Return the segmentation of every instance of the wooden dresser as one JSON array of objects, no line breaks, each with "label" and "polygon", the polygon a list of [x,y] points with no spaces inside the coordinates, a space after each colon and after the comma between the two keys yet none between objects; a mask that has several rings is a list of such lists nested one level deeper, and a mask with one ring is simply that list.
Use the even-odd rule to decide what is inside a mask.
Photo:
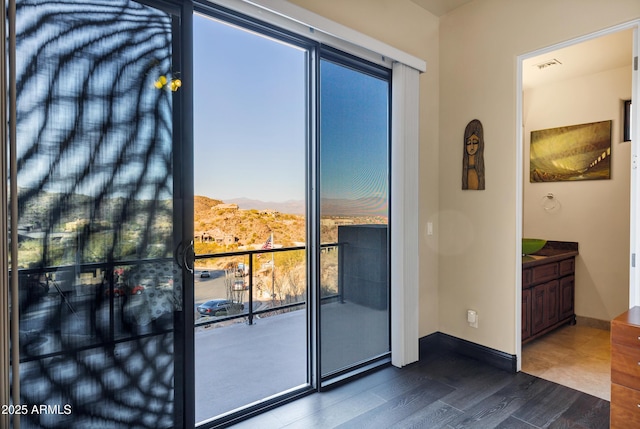
[{"label": "wooden dresser", "polygon": [[610,428],[615,429],[640,428],[640,307],[636,306],[617,317],[611,323],[611,401]]}]

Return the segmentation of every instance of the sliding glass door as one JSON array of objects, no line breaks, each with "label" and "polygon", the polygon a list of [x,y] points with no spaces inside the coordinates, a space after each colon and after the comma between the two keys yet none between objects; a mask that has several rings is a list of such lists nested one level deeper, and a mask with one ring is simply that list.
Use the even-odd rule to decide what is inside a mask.
[{"label": "sliding glass door", "polygon": [[11,143],[10,189],[12,254],[9,273],[12,284],[12,361],[13,403],[42,404],[57,413],[22,415],[22,427],[174,428],[230,424],[245,415],[389,361],[389,71],[341,53],[306,38],[210,4],[163,0],[17,0],[15,67]]},{"label": "sliding glass door", "polygon": [[195,354],[196,420],[202,424],[230,420],[283,394],[320,386],[353,371],[389,362],[390,346],[388,223],[389,176],[389,71],[250,20],[220,10],[203,8],[194,17],[195,229]]},{"label": "sliding glass door", "polygon": [[360,367],[367,367],[376,362],[388,362],[390,357],[389,252],[389,71],[373,67],[331,51],[320,60],[320,161],[319,165],[320,237],[321,246],[320,259],[320,362],[321,380],[331,380]]},{"label": "sliding glass door", "polygon": [[173,254],[182,241],[181,216],[176,207],[181,167],[174,164],[177,136],[174,118],[178,118],[180,57],[178,51],[179,9],[160,9],[129,0],[104,0],[53,2],[42,0],[18,0],[15,27],[17,35],[15,70],[15,136],[12,132],[11,204],[15,212],[11,233],[13,250],[10,275],[18,305],[11,308],[14,329],[12,358],[13,382],[19,389],[19,397],[12,397],[13,404],[38,405],[20,414],[23,428],[75,427],[166,428],[182,426],[183,404],[176,394],[184,384],[181,354],[183,297],[183,271]]},{"label": "sliding glass door", "polygon": [[203,424],[214,419],[224,419],[264,404],[275,397],[310,386],[308,350],[308,301],[306,177],[308,136],[309,50],[300,43],[249,23],[206,9],[194,15],[194,116],[195,174],[194,247],[196,255],[195,272],[195,360],[196,422]]}]

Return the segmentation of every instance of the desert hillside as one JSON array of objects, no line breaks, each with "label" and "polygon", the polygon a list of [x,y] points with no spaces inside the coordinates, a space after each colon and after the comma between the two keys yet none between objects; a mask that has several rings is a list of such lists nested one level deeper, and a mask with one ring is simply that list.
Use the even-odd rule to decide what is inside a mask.
[{"label": "desert hillside", "polygon": [[246,210],[238,208],[236,204],[226,204],[222,201],[202,196],[195,196],[194,201],[194,232],[196,245],[210,243],[233,248],[241,246],[263,245],[273,232],[275,245],[294,246],[305,241],[305,227],[304,216],[280,213],[273,210]]}]

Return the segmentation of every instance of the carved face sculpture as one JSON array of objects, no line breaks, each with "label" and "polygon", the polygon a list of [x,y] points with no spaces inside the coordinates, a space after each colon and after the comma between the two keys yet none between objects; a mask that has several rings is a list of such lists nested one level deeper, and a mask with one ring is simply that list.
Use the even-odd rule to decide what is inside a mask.
[{"label": "carved face sculpture", "polygon": [[474,155],[477,153],[479,145],[479,138],[475,133],[470,136],[469,137],[466,142],[466,151],[468,155]]},{"label": "carved face sculpture", "polygon": [[484,158],[483,153],[484,147],[483,128],[480,120],[474,119],[465,128],[463,144],[463,160],[462,183],[462,189],[466,189],[481,190],[485,189],[484,166]]}]

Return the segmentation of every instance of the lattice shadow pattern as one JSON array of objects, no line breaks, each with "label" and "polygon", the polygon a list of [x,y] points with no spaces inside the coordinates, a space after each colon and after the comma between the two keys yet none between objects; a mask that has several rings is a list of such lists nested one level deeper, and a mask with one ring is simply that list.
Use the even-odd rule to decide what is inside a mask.
[{"label": "lattice shadow pattern", "polygon": [[22,428],[158,428],[174,426],[175,352],[174,317],[182,308],[181,270],[172,257],[175,247],[174,222],[173,111],[178,95],[157,82],[177,74],[174,33],[180,21],[174,14],[127,0],[17,0],[16,114],[18,171],[10,178],[18,184],[18,233],[19,259],[12,262],[12,271],[19,270],[20,298],[20,371],[21,399],[13,398],[13,404],[48,405],[59,413],[30,413],[22,418]]}]

